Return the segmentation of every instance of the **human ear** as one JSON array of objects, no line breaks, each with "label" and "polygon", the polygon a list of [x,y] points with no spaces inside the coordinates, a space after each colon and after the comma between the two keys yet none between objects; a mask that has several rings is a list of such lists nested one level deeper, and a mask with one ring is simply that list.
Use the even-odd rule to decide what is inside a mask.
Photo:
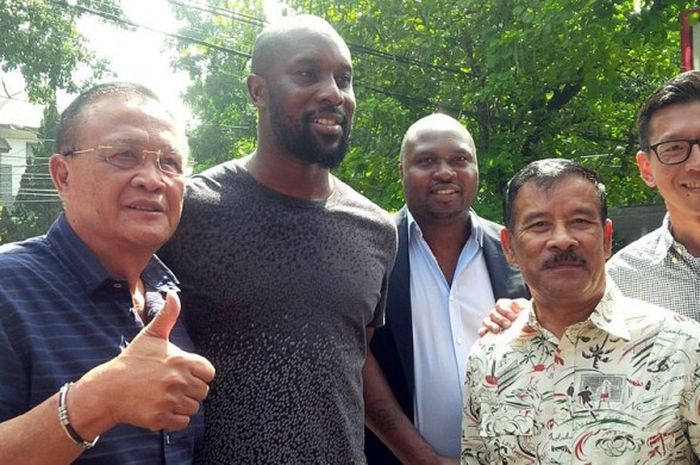
[{"label": "human ear", "polygon": [[63,194],[69,189],[70,167],[66,156],[58,154],[53,154],[49,160],[49,171],[53,182],[59,196],[63,197]]},{"label": "human ear", "polygon": [[514,252],[512,248],[510,232],[504,227],[500,232],[501,241],[501,245],[507,260],[510,265],[518,267],[518,264]]},{"label": "human ear", "polygon": [[605,255],[606,259],[612,255],[612,249],[613,227],[613,223],[609,218],[605,220],[603,227],[604,227],[604,237],[603,235]]},{"label": "human ear", "polygon": [[266,101],[265,82],[263,77],[255,74],[252,74],[247,77],[246,83],[250,97],[252,102],[256,107],[261,108],[266,106]]},{"label": "human ear", "polygon": [[654,177],[651,167],[651,161],[650,159],[651,155],[641,150],[636,153],[636,160],[639,170],[641,179],[642,178],[646,185],[653,188],[656,187],[656,183]]}]

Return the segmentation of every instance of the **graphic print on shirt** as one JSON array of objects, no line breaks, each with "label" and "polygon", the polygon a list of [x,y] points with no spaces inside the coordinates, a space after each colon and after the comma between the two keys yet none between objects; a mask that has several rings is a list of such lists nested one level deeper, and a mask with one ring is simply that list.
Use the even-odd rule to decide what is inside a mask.
[{"label": "graphic print on shirt", "polygon": [[[588,320],[569,327],[560,340],[539,326],[533,314],[507,340],[494,338],[483,341],[471,355],[467,381],[462,440],[462,463],[536,464],[591,463],[639,464],[692,463],[687,455],[700,437],[698,408],[700,396],[700,375],[697,364],[700,338],[699,327],[680,316],[652,307],[656,314],[625,308],[623,312],[616,300],[607,295]],[[686,427],[693,429],[686,436]]]}]

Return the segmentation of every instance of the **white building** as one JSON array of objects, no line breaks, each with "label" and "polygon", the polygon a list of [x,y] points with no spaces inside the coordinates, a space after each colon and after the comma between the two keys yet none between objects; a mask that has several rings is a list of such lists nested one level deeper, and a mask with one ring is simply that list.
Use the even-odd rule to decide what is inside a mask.
[{"label": "white building", "polygon": [[28,164],[33,162],[34,150],[38,143],[37,129],[9,124],[0,124],[0,204],[8,208],[12,207],[20,187],[20,182]]},{"label": "white building", "polygon": [[43,106],[31,103],[26,95],[24,82],[18,71],[8,73],[0,73],[1,90],[0,95],[0,206],[12,207],[20,187],[21,180],[27,166],[33,159],[34,155],[33,148],[38,144],[37,129],[41,123]]}]

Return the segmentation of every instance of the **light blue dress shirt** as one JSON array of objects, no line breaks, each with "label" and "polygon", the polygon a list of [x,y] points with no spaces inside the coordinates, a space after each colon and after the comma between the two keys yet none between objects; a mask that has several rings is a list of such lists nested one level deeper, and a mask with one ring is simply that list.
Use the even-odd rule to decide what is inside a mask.
[{"label": "light blue dress shirt", "polygon": [[459,458],[462,413],[461,409],[466,366],[469,350],[477,338],[481,320],[495,304],[494,296],[482,250],[483,230],[476,215],[471,211],[471,233],[459,257],[451,285],[446,280],[415,219],[408,211],[408,228],[411,302],[415,378],[414,419],[416,427],[429,444],[442,456]]}]

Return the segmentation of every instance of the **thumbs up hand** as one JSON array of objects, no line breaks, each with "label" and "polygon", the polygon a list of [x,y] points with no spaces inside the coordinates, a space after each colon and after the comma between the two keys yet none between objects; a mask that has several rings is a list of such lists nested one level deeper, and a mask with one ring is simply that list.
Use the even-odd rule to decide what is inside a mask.
[{"label": "thumbs up hand", "polygon": [[169,340],[170,333],[176,322],[179,316],[181,307],[179,297],[175,292],[169,291],[166,296],[166,300],[163,307],[152,320],[140,333],[135,339],[135,341],[140,338],[149,336],[159,338],[165,340]]},{"label": "thumbs up hand", "polygon": [[208,383],[214,378],[215,370],[209,361],[198,355],[186,352],[169,342],[170,333],[180,313],[180,302],[176,292],[168,292],[164,307],[118,356],[88,372],[77,384],[99,386],[106,415],[111,419],[109,427],[119,424],[128,424],[153,430],[166,430],[173,431],[185,428],[189,423],[190,417],[200,409],[200,403],[208,394]]}]

